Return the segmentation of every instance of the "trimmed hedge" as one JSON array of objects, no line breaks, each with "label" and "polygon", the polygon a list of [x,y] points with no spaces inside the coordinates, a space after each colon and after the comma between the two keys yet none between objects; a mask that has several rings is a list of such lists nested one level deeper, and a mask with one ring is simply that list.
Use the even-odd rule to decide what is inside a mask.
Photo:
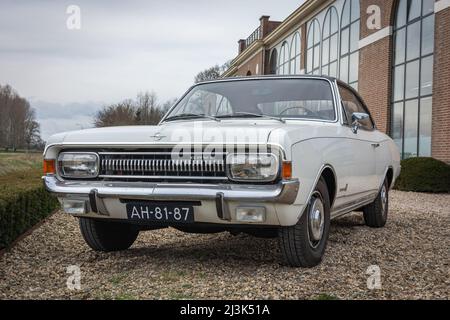
[{"label": "trimmed hedge", "polygon": [[0,177],[0,248],[8,247],[16,238],[25,232],[30,228],[48,216],[59,206],[57,199],[46,191],[41,180],[41,170],[31,170],[27,171],[12,173]]},{"label": "trimmed hedge", "polygon": [[404,160],[401,163],[402,168],[401,173],[395,184],[395,189],[406,191],[434,193],[450,193],[450,166],[443,162],[432,158],[422,158],[412,158]]}]

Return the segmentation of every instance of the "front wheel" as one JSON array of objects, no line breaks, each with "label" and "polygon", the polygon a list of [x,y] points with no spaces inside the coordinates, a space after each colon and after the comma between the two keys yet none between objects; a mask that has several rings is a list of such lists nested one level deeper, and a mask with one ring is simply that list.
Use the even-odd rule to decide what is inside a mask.
[{"label": "front wheel", "polygon": [[111,251],[119,251],[128,249],[134,242],[139,234],[139,230],[134,226],[130,224],[98,220],[87,218],[80,218],[79,220],[80,230],[85,241],[93,250],[98,251],[110,252]]},{"label": "front wheel", "polygon": [[313,193],[309,203],[304,213],[296,225],[289,227],[281,227],[279,230],[279,243],[283,258],[286,264],[293,267],[303,267],[307,268],[316,266],[321,263],[326,247],[329,234],[330,222],[330,200],[327,186],[324,180],[320,179]]},{"label": "front wheel", "polygon": [[387,178],[384,182],[382,187],[377,197],[374,202],[370,204],[363,208],[363,213],[365,222],[367,226],[374,228],[379,228],[384,227],[387,221],[388,212],[389,206],[389,184]]}]

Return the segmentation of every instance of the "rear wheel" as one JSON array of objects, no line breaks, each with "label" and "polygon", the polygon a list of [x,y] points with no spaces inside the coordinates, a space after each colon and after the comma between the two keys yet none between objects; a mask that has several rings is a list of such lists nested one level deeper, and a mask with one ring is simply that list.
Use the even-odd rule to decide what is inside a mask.
[{"label": "rear wheel", "polygon": [[374,228],[379,228],[384,227],[387,221],[388,212],[389,206],[389,184],[387,178],[384,182],[380,192],[374,202],[370,204],[363,208],[363,213],[365,222],[367,226]]},{"label": "rear wheel", "polygon": [[95,251],[103,251],[107,252],[112,251],[119,251],[128,249],[135,241],[139,233],[137,227],[130,224],[98,220],[87,218],[80,218],[79,221],[80,229],[83,237],[87,244]]},{"label": "rear wheel", "polygon": [[318,265],[322,260],[326,247],[329,234],[330,222],[330,201],[327,186],[324,180],[320,179],[313,193],[309,203],[304,213],[296,225],[289,227],[281,227],[279,230],[279,242],[281,251],[286,264],[293,267],[313,267]]}]

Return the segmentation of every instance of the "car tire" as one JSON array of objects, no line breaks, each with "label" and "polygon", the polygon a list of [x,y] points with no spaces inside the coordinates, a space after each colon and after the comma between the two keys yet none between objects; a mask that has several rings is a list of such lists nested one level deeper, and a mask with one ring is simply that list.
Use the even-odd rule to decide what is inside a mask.
[{"label": "car tire", "polygon": [[330,226],[330,200],[326,182],[321,178],[318,183],[304,212],[296,225],[288,227],[281,227],[279,230],[279,245],[285,264],[292,267],[300,267],[307,268],[314,267],[320,264],[324,255],[328,239]]},{"label": "car tire", "polygon": [[377,197],[374,202],[370,204],[363,208],[363,213],[365,224],[370,227],[375,228],[380,228],[384,227],[387,221],[388,212],[389,208],[389,185],[387,179],[384,182],[382,187]]},{"label": "car tire", "polygon": [[278,229],[274,228],[275,229],[261,229],[247,230],[243,232],[247,234],[248,235],[256,238],[267,239],[273,239],[278,237]]},{"label": "car tire", "polygon": [[93,250],[106,252],[126,250],[133,244],[139,234],[139,230],[134,226],[130,224],[115,222],[105,221],[87,218],[79,218],[79,224],[81,233],[85,241]]}]

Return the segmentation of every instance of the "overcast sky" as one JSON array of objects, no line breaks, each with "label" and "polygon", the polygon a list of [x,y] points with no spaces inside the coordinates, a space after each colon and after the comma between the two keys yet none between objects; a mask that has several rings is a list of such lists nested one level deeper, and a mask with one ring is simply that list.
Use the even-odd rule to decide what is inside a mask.
[{"label": "overcast sky", "polygon": [[[36,108],[44,139],[56,132],[92,126],[92,116],[102,105],[135,97],[138,92],[155,90],[161,101],[178,97],[192,84],[196,73],[215,64],[221,64],[237,55],[237,39],[246,37],[257,27],[260,15],[266,14],[275,20],[284,19],[300,5],[301,0],[228,0],[220,1],[216,0],[102,1],[98,0],[72,1],[0,0],[0,85],[10,84]],[[81,9],[81,30],[71,30],[67,29],[67,7],[75,4]]]}]

